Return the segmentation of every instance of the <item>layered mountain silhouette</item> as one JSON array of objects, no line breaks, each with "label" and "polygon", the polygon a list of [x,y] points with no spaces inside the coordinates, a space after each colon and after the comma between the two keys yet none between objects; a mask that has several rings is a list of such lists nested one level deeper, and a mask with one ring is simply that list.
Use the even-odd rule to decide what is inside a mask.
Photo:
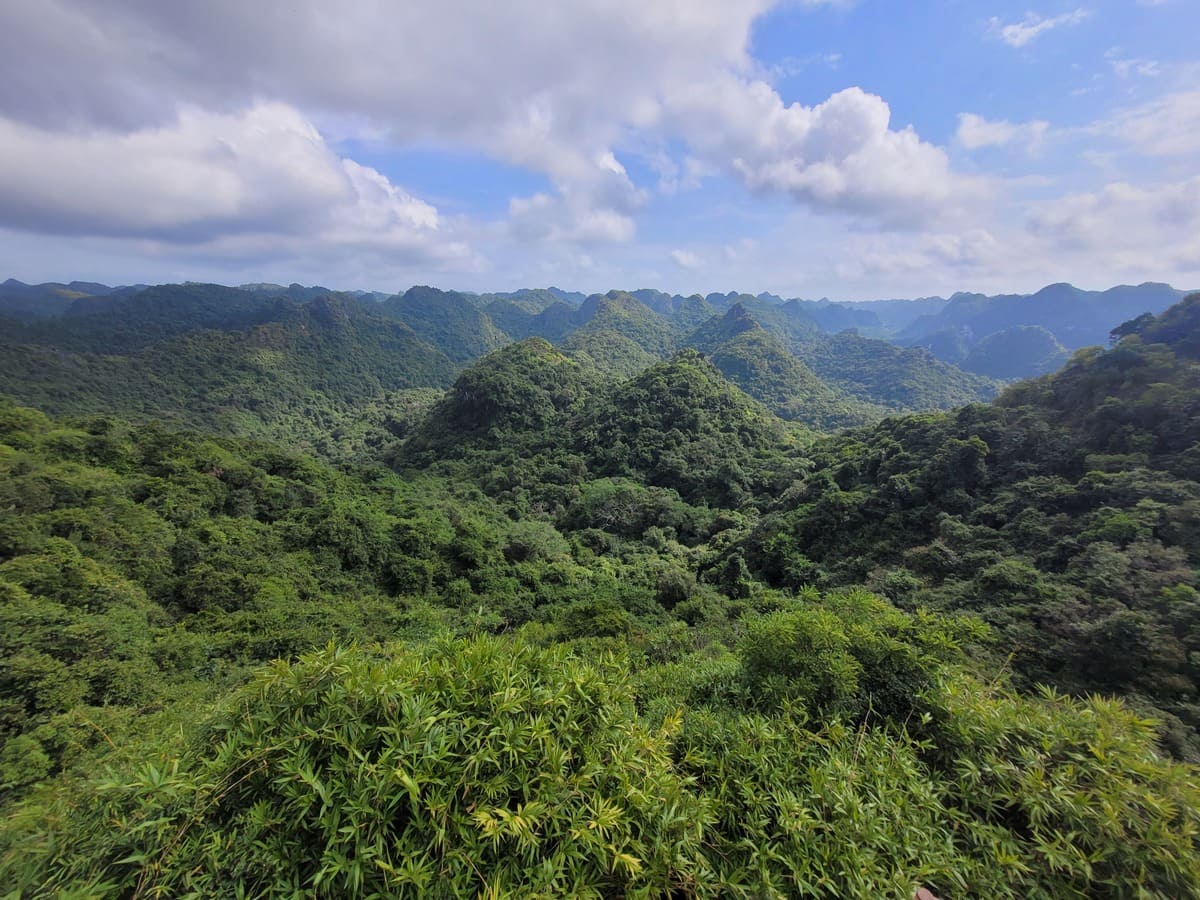
[{"label": "layered mountain silhouette", "polygon": [[81,281],[28,285],[11,279],[0,285],[0,343],[5,349],[0,392],[55,413],[81,414],[107,410],[132,417],[162,417],[201,427],[289,439],[305,432],[302,409],[335,409],[350,418],[370,407],[372,421],[381,422],[388,404],[411,402],[390,392],[445,388],[466,368],[500,348],[535,337],[546,342],[592,377],[622,383],[689,347],[702,353],[721,375],[777,416],[822,430],[873,422],[895,412],[946,409],[995,397],[999,382],[1053,372],[1081,345],[1107,342],[1110,330],[1143,314],[1161,312],[1182,294],[1160,283],[1092,292],[1055,284],[1032,295],[972,295],[850,304],[731,292],[684,296],[648,289],[588,295],[553,288],[479,294],[418,286],[396,294],[330,291],[327,287],[260,283],[233,287],[196,283],[115,287]]}]

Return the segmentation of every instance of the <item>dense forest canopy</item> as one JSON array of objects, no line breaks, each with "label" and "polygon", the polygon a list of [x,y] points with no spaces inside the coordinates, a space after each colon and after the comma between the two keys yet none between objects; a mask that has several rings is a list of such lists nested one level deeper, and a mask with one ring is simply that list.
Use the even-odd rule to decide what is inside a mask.
[{"label": "dense forest canopy", "polygon": [[376,460],[385,445],[414,424],[408,410],[428,408],[426,389],[446,389],[458,374],[492,350],[538,336],[604,377],[624,381],[683,349],[698,349],[715,360],[724,375],[780,417],[822,430],[876,422],[896,412],[943,410],[994,398],[1000,381],[1051,373],[1082,338],[1069,323],[1087,321],[1086,338],[1101,342],[1109,330],[1140,314],[1161,312],[1183,294],[1164,285],[1150,284],[1091,294],[1060,284],[1030,297],[956,295],[952,298],[845,304],[736,293],[683,297],[649,289],[587,296],[555,288],[477,295],[418,285],[396,295],[257,283],[235,288],[205,284],[111,287],[80,282],[26,285],[11,279],[0,285],[0,393],[53,414],[113,413],[134,420],[164,420],[229,436],[255,436],[339,460]]},{"label": "dense forest canopy", "polygon": [[[111,288],[82,284],[21,287],[1,285],[0,394],[0,721],[0,891],[19,896],[912,896],[919,885],[943,897],[1197,897],[1200,871],[1200,295],[1165,300],[1110,322],[1111,346],[1080,348],[1056,371],[1066,339],[1049,321],[1018,320],[1022,299],[972,297],[850,306],[741,294],[677,297],[650,290],[585,297],[556,289],[479,296],[420,287],[391,297],[272,285]],[[924,321],[985,367],[1035,359],[1044,374],[1005,386],[884,336],[917,333]],[[1106,303],[1059,289],[1056,302]],[[962,337],[980,321],[998,325],[990,335]]]}]

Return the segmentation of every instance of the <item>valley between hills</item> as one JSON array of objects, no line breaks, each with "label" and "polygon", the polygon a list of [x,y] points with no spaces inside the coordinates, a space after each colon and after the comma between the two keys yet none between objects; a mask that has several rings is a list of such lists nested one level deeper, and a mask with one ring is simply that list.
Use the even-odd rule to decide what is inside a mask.
[{"label": "valley between hills", "polygon": [[7,896],[433,896],[911,897],[922,886],[943,898],[1200,896],[1200,295],[1153,283],[1094,292],[1054,284],[1034,294],[839,303],[736,293],[682,296],[642,289],[586,296],[554,288],[481,295],[418,286],[394,295],[298,286],[27,284],[0,286],[0,885]]}]

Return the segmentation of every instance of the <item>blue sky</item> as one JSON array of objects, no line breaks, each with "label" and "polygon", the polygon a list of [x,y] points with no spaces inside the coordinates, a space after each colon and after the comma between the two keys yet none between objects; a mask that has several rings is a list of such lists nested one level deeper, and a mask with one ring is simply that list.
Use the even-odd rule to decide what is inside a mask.
[{"label": "blue sky", "polygon": [[1103,2],[885,2],[881,0],[584,0],[553,5],[537,0],[327,4],[314,0],[148,4],[130,0],[9,0],[0,11],[0,273],[22,279],[292,281],[391,291],[419,282],[480,291],[552,284],[587,291],[648,286],[684,292],[734,289],[844,299],[1031,290],[1060,279],[1095,288],[1149,279],[1200,288],[1200,5],[1192,0],[1107,0]]}]

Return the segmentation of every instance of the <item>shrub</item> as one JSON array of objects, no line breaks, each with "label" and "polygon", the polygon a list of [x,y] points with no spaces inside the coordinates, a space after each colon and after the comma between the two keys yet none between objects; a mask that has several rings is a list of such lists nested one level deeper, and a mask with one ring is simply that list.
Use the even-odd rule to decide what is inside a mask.
[{"label": "shrub", "polygon": [[0,882],[47,891],[66,889],[94,895],[205,896],[315,895],[320,896],[638,896],[686,886],[702,874],[699,840],[707,816],[669,761],[670,730],[648,730],[637,721],[628,682],[612,665],[584,663],[560,649],[538,651],[519,643],[486,638],[438,644],[426,652],[369,652],[329,649],[265,669],[184,751],[101,785],[86,797],[60,796],[63,807],[0,866]]}]

